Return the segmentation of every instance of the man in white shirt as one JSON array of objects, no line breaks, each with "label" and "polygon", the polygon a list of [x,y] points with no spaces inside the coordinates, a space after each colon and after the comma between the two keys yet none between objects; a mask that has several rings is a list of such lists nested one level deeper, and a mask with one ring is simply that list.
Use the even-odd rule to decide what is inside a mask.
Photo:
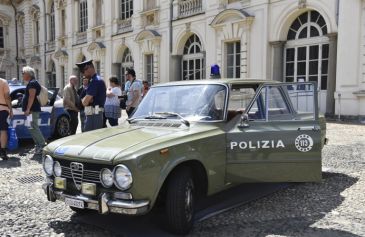
[{"label": "man in white shirt", "polygon": [[135,109],[139,104],[141,100],[141,96],[142,86],[139,80],[136,79],[136,75],[134,69],[127,68],[126,73],[125,72],[126,78],[130,81],[130,85],[127,94],[126,111],[128,115],[130,118]]}]

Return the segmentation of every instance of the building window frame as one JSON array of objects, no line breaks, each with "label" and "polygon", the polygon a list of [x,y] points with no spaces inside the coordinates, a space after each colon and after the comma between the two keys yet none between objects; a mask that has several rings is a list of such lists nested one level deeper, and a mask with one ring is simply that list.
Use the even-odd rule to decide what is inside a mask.
[{"label": "building window frame", "polygon": [[126,48],[123,53],[121,65],[121,81],[121,85],[125,85],[126,81],[126,79],[125,72],[127,68],[133,68],[134,66],[134,61],[130,50],[128,49],[130,48]]},{"label": "building window frame", "polygon": [[64,36],[66,35],[66,9],[61,9],[60,12],[60,16],[61,20],[60,25],[61,23],[60,31],[61,29],[61,35]]},{"label": "building window frame", "polygon": [[226,55],[225,60],[225,76],[228,78],[240,78],[241,76],[241,41],[232,41],[228,42],[225,42],[225,51]]},{"label": "building window frame", "polygon": [[1,21],[0,23],[0,48],[5,48],[5,43],[4,30],[4,26],[3,28]]},{"label": "building window frame", "polygon": [[318,82],[318,89],[323,91],[327,90],[328,71],[329,59],[329,39],[325,36],[327,33],[327,26],[323,17],[317,11],[311,10],[302,14],[294,20],[288,32],[287,39],[284,49],[284,82],[313,81]]},{"label": "building window frame", "polygon": [[154,55],[152,54],[145,54],[145,81],[146,79],[149,83],[149,85],[153,85],[154,83]]},{"label": "building window frame", "polygon": [[86,32],[86,31],[88,27],[88,14],[87,12],[88,8],[87,4],[87,0],[80,0],[79,3],[79,32]]},{"label": "building window frame", "polygon": [[51,68],[51,72],[50,70],[48,80],[48,86],[46,87],[51,88],[55,88],[57,86],[56,83],[56,67],[54,62],[52,62]]},{"label": "building window frame", "polygon": [[49,20],[50,18],[49,24],[50,22],[49,30],[50,28],[50,41],[55,41],[56,37],[55,26],[55,11],[54,2],[51,3],[50,11]]},{"label": "building window frame", "polygon": [[39,23],[39,19],[35,19],[34,22],[35,30],[34,34],[35,38],[35,45],[39,45],[40,41],[40,37],[39,30],[40,32]]},{"label": "building window frame", "polygon": [[119,18],[122,20],[126,20],[131,18],[133,14],[134,9],[133,8],[133,0],[120,0],[119,3]]},{"label": "building window frame", "polygon": [[184,80],[200,80],[205,78],[205,56],[203,52],[202,44],[199,38],[196,34],[192,34],[187,40],[184,46],[183,54],[182,59],[182,66],[181,64],[182,72],[181,79]]}]

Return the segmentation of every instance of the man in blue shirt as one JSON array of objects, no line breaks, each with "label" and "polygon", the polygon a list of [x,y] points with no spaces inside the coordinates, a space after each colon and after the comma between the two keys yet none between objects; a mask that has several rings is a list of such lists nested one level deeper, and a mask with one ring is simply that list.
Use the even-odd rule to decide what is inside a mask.
[{"label": "man in blue shirt", "polygon": [[24,95],[22,103],[22,111],[23,111],[27,121],[28,130],[32,137],[35,143],[35,154],[37,155],[42,154],[42,150],[46,143],[42,133],[41,132],[38,125],[39,116],[41,111],[41,106],[37,98],[41,90],[41,86],[35,78],[35,71],[32,67],[26,66],[22,68],[23,75],[23,79],[26,85],[25,95]]},{"label": "man in blue shirt", "polygon": [[105,103],[106,97],[106,87],[104,82],[96,72],[93,63],[92,65],[92,60],[88,60],[80,63],[75,64],[79,67],[81,74],[82,72],[85,78],[89,79],[89,83],[86,92],[86,96],[83,98],[82,103],[85,108],[85,113],[86,117],[84,131],[89,131],[101,128],[103,127],[103,108]]}]

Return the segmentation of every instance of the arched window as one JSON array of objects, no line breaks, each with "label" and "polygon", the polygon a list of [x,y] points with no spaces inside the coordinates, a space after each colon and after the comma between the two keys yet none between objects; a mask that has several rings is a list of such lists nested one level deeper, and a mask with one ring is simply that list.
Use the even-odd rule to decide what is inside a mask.
[{"label": "arched window", "polygon": [[285,79],[287,82],[302,81],[316,81],[320,90],[327,90],[328,65],[329,57],[329,41],[326,36],[327,32],[327,26],[323,17],[316,11],[309,11],[300,15],[292,24],[289,30],[285,47]]},{"label": "arched window", "polygon": [[322,36],[327,34],[327,26],[325,21],[323,17],[316,11],[309,11],[305,13],[304,13],[297,18],[292,24],[289,30],[287,39],[290,40],[300,39],[304,39],[314,37]]},{"label": "arched window", "polygon": [[123,85],[122,89],[123,88],[124,90],[124,86],[126,81],[125,75],[125,72],[127,68],[132,68],[134,67],[134,63],[133,58],[129,49],[130,48],[126,48],[124,51],[122,58],[121,67],[121,85]]},{"label": "arched window", "polygon": [[56,37],[55,30],[55,17],[54,2],[52,2],[50,10],[50,41],[55,41]]},{"label": "arched window", "polygon": [[201,42],[197,35],[193,34],[186,42],[184,47],[182,61],[182,80],[194,80],[203,79],[205,74],[204,71],[204,55],[202,52],[202,47]]}]

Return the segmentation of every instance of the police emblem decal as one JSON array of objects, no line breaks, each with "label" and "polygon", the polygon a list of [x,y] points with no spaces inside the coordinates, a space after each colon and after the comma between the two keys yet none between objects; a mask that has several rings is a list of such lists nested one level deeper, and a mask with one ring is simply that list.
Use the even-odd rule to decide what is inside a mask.
[{"label": "police emblem decal", "polygon": [[295,145],[298,150],[302,152],[306,152],[310,151],[313,147],[313,140],[309,135],[303,134],[301,135],[299,135],[295,140]]}]

